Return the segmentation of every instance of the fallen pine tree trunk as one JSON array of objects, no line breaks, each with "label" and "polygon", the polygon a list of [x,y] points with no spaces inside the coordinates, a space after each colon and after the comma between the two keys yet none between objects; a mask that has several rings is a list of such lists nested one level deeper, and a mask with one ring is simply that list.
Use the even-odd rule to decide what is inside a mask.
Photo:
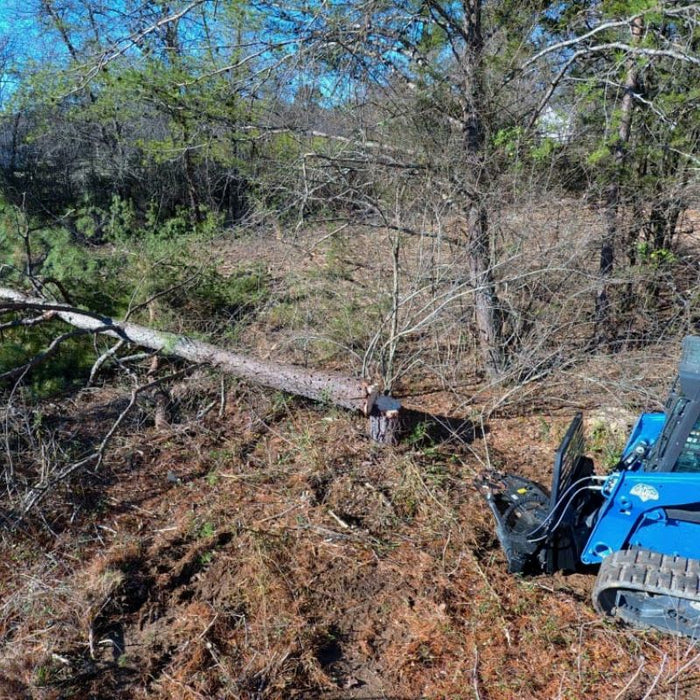
[{"label": "fallen pine tree trunk", "polygon": [[[359,379],[351,378],[336,373],[322,372],[296,366],[264,360],[237,353],[185,336],[157,330],[129,322],[123,322],[64,304],[55,303],[32,297],[10,288],[0,287],[0,313],[36,311],[45,320],[56,317],[82,331],[102,334],[170,356],[201,364],[206,364],[232,375],[271,388],[360,412],[369,417],[371,437],[377,441],[387,444],[395,444],[399,438],[401,423],[401,404],[393,398],[379,395],[377,388]],[[0,377],[7,379],[11,372]]]}]

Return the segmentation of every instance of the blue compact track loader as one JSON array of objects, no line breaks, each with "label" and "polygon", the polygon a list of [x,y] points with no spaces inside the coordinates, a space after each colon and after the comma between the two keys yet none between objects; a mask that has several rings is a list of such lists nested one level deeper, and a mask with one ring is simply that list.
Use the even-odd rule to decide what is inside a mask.
[{"label": "blue compact track loader", "polygon": [[516,475],[491,472],[479,480],[496,520],[496,530],[511,572],[525,574],[583,571],[599,566],[593,593],[593,605],[601,613],[617,617],[630,625],[700,639],[700,337],[685,337],[678,375],[663,413],[641,414],[613,471],[602,477],[594,474],[592,461],[584,455],[583,423],[581,413],[575,416],[556,454],[551,493],[532,481]]}]

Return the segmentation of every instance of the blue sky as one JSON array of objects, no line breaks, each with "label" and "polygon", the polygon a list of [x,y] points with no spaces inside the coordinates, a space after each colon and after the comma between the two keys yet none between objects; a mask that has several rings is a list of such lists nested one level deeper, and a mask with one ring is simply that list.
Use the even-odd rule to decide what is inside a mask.
[{"label": "blue sky", "polygon": [[[11,64],[22,65],[27,59],[41,55],[45,45],[26,1],[18,0],[0,0],[0,37],[3,42],[8,41],[7,50]],[[11,69],[11,65],[5,65],[3,74],[0,78],[2,82],[0,94],[0,100],[5,101],[12,92],[16,86],[16,79]]]}]

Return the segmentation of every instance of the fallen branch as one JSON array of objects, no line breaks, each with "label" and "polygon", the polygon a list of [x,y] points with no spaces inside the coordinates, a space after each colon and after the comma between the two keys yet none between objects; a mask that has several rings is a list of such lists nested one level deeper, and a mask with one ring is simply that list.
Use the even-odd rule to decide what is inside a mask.
[{"label": "fallen branch", "polygon": [[[92,332],[88,330],[79,328],[73,331],[68,332],[57,337],[53,340],[46,350],[35,355],[30,361],[23,365],[12,369],[0,374],[0,382],[16,379],[47,359],[56,354],[62,343],[73,338],[82,336]],[[98,328],[95,332],[99,332]]]},{"label": "fallen branch", "polygon": [[266,386],[316,400],[333,403],[348,409],[365,411],[367,393],[363,381],[332,373],[319,372],[291,365],[267,361],[232,352],[208,343],[172,333],[155,330],[129,322],[120,322],[114,319],[63,304],[58,304],[31,297],[9,288],[0,288],[0,310],[53,312],[64,321],[82,330],[106,335],[159,352],[163,355],[176,357],[200,364],[207,364],[244,379],[248,379]]},{"label": "fallen branch", "polygon": [[16,319],[16,320],[0,324],[0,332],[19,327],[29,327],[41,324],[50,320],[54,317],[55,312],[49,311],[39,316],[31,318]]},{"label": "fallen branch", "polygon": [[[15,311],[53,312],[56,317],[79,329],[78,333],[91,333],[107,335],[121,341],[147,348],[163,355],[175,357],[199,364],[205,364],[238,377],[267,387],[356,411],[372,418],[373,423],[372,434],[377,441],[393,444],[398,440],[398,431],[395,427],[401,405],[396,401],[378,401],[378,390],[360,379],[260,359],[229,351],[209,343],[127,322],[123,322],[65,304],[50,302],[26,295],[16,290],[2,287],[0,291],[0,312]],[[386,402],[391,415],[386,416],[392,429],[377,430],[377,420],[386,428],[382,419],[383,406]]]}]

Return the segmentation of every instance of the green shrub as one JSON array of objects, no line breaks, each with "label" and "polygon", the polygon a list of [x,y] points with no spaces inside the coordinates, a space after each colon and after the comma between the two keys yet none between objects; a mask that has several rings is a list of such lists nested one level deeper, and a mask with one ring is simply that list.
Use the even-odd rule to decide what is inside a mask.
[{"label": "green shrub", "polygon": [[[32,231],[28,236],[35,278],[42,281],[45,290],[58,300],[118,319],[130,311],[130,320],[178,332],[198,334],[232,330],[263,304],[269,294],[268,277],[264,267],[254,264],[243,264],[231,274],[224,276],[217,268],[217,261],[210,256],[211,242],[220,222],[216,216],[207,216],[201,225],[193,226],[184,212],[161,223],[152,207],[138,226],[132,206],[115,197],[107,212],[85,204],[74,221],[73,229],[30,223],[21,212],[0,207],[0,252],[8,263],[0,272],[3,278],[19,286],[26,285],[26,243],[22,232]],[[84,337],[65,342],[55,356],[35,367],[26,379],[34,392],[43,395],[69,387],[85,378],[95,359],[92,338]],[[48,347],[52,339],[65,330],[53,325],[16,329],[5,332],[0,349],[0,373],[20,366]]]},{"label": "green shrub", "polygon": [[[84,382],[95,359],[92,339],[88,336],[67,339],[49,359],[36,365],[27,373],[24,383],[35,398],[45,398],[59,393]],[[3,341],[0,345],[0,374],[22,366],[48,347],[52,340],[61,332],[68,329],[58,330],[55,325],[28,329],[23,328],[13,329],[5,332]]]}]

